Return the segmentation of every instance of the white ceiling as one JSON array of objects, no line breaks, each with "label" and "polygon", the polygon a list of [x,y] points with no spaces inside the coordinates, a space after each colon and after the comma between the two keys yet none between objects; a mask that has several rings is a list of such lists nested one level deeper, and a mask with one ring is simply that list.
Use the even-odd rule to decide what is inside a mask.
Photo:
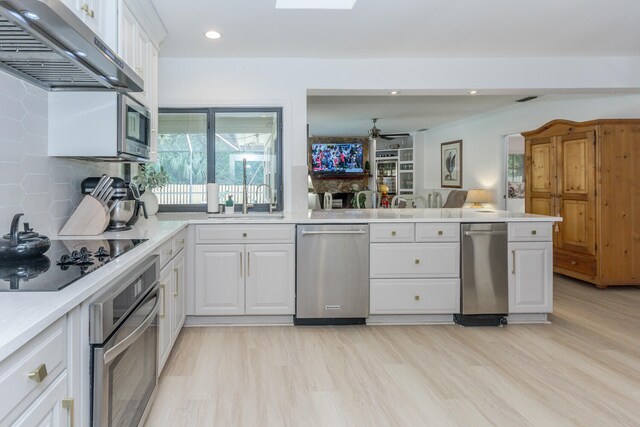
[{"label": "white ceiling", "polygon": [[[161,48],[161,56],[174,57],[279,57],[350,58],[437,57],[565,56],[640,56],[640,0],[358,0],[353,10],[275,10],[275,0],[152,0],[169,33]],[[203,33],[212,29],[222,32],[223,38],[213,41],[204,38]]]},{"label": "white ceiling", "polygon": [[375,117],[379,119],[376,125],[383,133],[396,133],[409,132],[437,126],[513,105],[515,101],[529,95],[521,95],[465,96],[307,96],[307,120],[309,124],[309,133],[313,136],[366,136],[368,131],[372,126],[371,118]]}]

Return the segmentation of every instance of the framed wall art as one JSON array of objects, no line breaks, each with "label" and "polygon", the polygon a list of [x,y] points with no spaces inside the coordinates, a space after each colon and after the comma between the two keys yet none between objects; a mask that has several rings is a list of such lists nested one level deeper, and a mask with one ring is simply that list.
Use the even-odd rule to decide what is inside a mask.
[{"label": "framed wall art", "polygon": [[462,140],[441,143],[441,187],[446,188],[462,188]]}]

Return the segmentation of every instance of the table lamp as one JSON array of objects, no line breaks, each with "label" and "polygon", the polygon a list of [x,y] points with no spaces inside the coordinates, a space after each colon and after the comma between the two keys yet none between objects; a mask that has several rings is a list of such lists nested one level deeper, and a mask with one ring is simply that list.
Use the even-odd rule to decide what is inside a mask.
[{"label": "table lamp", "polygon": [[469,191],[466,200],[469,203],[473,203],[472,208],[483,208],[482,203],[486,203],[488,199],[487,194],[487,190],[479,188],[475,188],[470,190]]}]

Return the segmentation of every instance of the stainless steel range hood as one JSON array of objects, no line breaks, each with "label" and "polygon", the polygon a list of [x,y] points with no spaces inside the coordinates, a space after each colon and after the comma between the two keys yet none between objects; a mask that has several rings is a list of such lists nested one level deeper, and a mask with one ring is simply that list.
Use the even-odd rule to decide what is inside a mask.
[{"label": "stainless steel range hood", "polygon": [[0,68],[47,90],[108,90],[124,92],[138,92],[143,90],[143,80],[129,67],[88,27],[68,8],[59,0],[0,0]]}]

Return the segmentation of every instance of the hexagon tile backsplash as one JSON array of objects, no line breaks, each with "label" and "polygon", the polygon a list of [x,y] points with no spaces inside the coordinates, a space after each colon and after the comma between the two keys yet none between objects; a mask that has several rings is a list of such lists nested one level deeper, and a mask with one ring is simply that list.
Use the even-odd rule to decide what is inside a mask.
[{"label": "hexagon tile backsplash", "polygon": [[36,231],[49,236],[55,236],[65,223],[81,199],[80,184],[86,176],[99,176],[103,173],[121,176],[121,166],[116,164],[80,161],[47,156],[48,110],[48,92],[0,71],[0,235],[9,232],[11,218],[16,213],[21,212],[25,214],[23,220],[28,222]]}]

